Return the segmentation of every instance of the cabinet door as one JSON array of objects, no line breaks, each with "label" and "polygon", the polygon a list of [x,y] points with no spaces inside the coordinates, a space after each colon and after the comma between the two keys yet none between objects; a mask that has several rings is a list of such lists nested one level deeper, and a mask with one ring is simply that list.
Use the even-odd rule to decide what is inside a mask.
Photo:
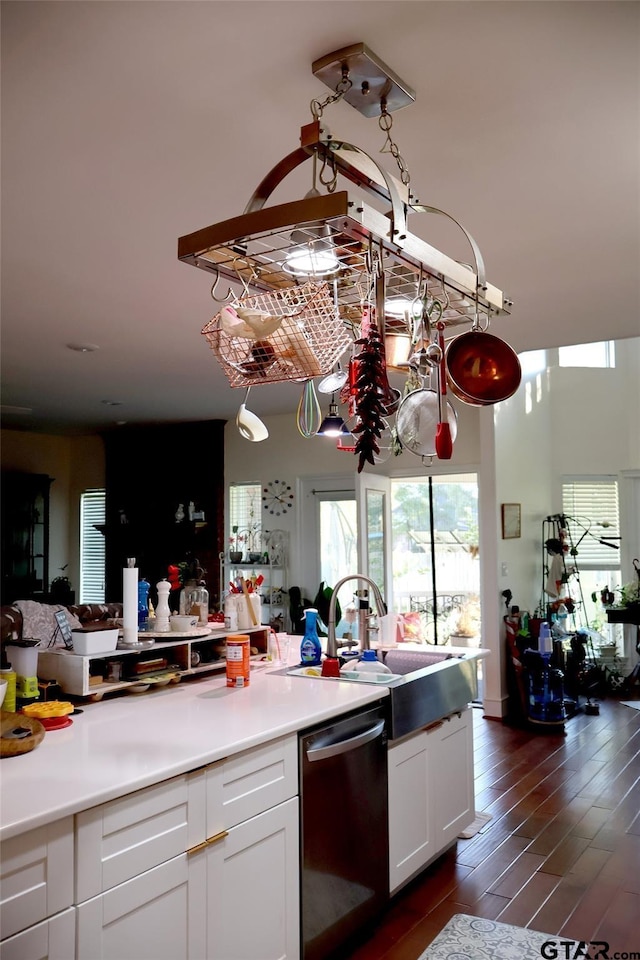
[{"label": "cabinet door", "polygon": [[295,797],[233,828],[226,837],[207,849],[207,904],[208,908],[207,959],[215,960],[297,960],[300,953],[299,913],[299,866],[298,801]]},{"label": "cabinet door", "polygon": [[441,775],[434,766],[427,733],[419,732],[409,739],[391,747],[388,752],[389,842],[390,886],[391,893],[423,867],[435,855],[434,824],[434,812],[432,798],[432,783],[435,777]]},{"label": "cabinet door", "polygon": [[0,926],[3,937],[8,937],[61,911],[73,904],[73,862],[74,852],[73,819],[68,817],[7,840],[2,843]]},{"label": "cabinet door", "polygon": [[72,907],[5,940],[0,943],[0,960],[75,960],[75,908]]},{"label": "cabinet door", "polygon": [[76,960],[174,960],[203,960],[206,956],[206,850],[191,856],[184,854],[79,905],[77,909],[77,945]]},{"label": "cabinet door", "polygon": [[435,841],[438,851],[442,850],[452,842],[464,828],[472,822],[475,816],[473,759],[473,734],[470,709],[467,708],[461,715],[453,715],[427,734],[430,740],[434,769],[440,773],[434,780],[433,796],[435,811]]}]

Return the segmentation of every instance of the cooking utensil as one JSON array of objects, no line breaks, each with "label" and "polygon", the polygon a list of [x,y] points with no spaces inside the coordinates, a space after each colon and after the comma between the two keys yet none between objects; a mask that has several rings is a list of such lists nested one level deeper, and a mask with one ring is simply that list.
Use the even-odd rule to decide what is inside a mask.
[{"label": "cooking utensil", "polygon": [[447,378],[444,343],[443,324],[438,324],[438,340],[441,358],[438,367],[438,384],[439,418],[435,438],[435,446],[436,454],[439,459],[451,459],[453,450],[453,441],[451,435],[451,429],[448,420],[443,421],[443,401],[446,405]]},{"label": "cooking utensil", "polygon": [[254,607],[251,601],[248,588],[245,579],[241,577],[240,580],[243,594],[244,594],[250,618],[253,626],[258,626],[258,622]]},{"label": "cooking utensil", "polygon": [[318,392],[326,394],[331,394],[339,391],[343,387],[347,380],[348,375],[346,371],[342,370],[339,361],[336,369],[320,380],[317,387]]},{"label": "cooking utensil", "polygon": [[247,409],[246,405],[251,387],[247,387],[245,398],[238,411],[236,419],[236,424],[241,435],[246,439],[253,442],[259,442],[266,439],[269,435],[266,425],[251,411]]},{"label": "cooking utensil", "polygon": [[315,389],[314,383],[312,379],[308,379],[304,384],[297,410],[296,421],[298,430],[303,437],[310,438],[316,435],[322,423],[322,413]]},{"label": "cooking utensil", "polygon": [[521,382],[521,367],[517,354],[506,342],[495,336],[479,329],[473,329],[454,338],[449,345],[446,355],[446,365],[451,383],[466,396],[482,404],[491,404],[505,400],[514,394]]},{"label": "cooking utensil", "polygon": [[443,421],[446,410],[446,421],[449,425],[452,444],[457,436],[457,413],[448,400],[443,404],[442,421],[439,415],[439,400],[437,392],[430,388],[422,387],[410,393],[402,399],[396,417],[396,432],[403,447],[420,457],[432,457],[436,455],[435,439],[438,423]]}]

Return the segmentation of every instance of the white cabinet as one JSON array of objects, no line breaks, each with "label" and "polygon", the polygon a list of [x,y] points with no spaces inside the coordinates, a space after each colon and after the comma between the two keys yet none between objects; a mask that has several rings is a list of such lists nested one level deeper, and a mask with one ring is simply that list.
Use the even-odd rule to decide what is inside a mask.
[{"label": "white cabinet", "polygon": [[77,909],[77,960],[172,960],[205,960],[205,886],[195,870],[191,870],[190,856],[184,853],[79,905]]},{"label": "white cabinet", "polygon": [[298,798],[295,797],[232,828],[224,839],[207,850],[207,957],[213,960],[293,960],[299,956],[299,871]]},{"label": "white cabinet", "polygon": [[75,925],[76,913],[75,908],[71,907],[40,923],[34,925],[0,942],[0,960],[72,960],[75,956]]},{"label": "white cabinet", "polygon": [[[2,845],[0,928],[3,940],[59,913],[73,905],[73,854],[74,850],[73,817],[68,817],[5,841]],[[1,956],[20,956],[15,944],[10,948],[3,943]],[[36,936],[39,941],[49,936],[45,925]]]},{"label": "white cabinet", "polygon": [[435,775],[433,779],[435,846],[440,853],[455,840],[460,832],[475,819],[473,752],[473,732],[470,708],[463,713],[450,717],[428,733],[433,759],[432,765]]},{"label": "white cabinet", "polygon": [[390,893],[392,892],[424,866],[434,855],[434,810],[431,798],[431,786],[433,779],[432,758],[426,733],[422,732],[388,749],[388,757]]},{"label": "white cabinet", "polygon": [[145,960],[274,960],[297,957],[299,950],[297,748],[296,736],[290,736],[88,810],[77,816],[76,898],[78,918],[77,960],[123,960],[124,956]]},{"label": "white cabinet", "polygon": [[469,708],[460,714],[456,714],[391,746],[388,753],[390,893],[394,892],[445,850],[474,818],[473,757],[472,726]]}]

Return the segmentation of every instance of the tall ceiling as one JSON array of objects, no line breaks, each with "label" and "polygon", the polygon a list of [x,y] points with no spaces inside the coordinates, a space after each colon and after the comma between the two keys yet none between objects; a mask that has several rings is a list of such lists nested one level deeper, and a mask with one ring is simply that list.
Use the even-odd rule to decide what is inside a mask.
[{"label": "tall ceiling", "polygon": [[[421,201],[450,212],[474,236],[484,256],[488,279],[515,301],[511,315],[496,318],[491,329],[519,351],[639,333],[638,270],[640,259],[640,5],[636,2],[528,2],[357,0],[102,2],[3,2],[2,7],[2,400],[5,426],[49,432],[93,432],[123,421],[133,423],[234,417],[243,394],[229,385],[200,331],[217,310],[210,294],[212,277],[177,260],[177,237],[241,213],[257,184],[278,160],[298,146],[300,127],[311,119],[310,102],[331,92],[310,70],[313,60],[351,43],[364,42],[416,92],[416,102],[393,113],[392,135],[410,171],[412,189]],[[343,102],[327,107],[324,117],[334,135],[356,144],[394,171],[393,156],[379,153],[385,139],[377,123]],[[409,230],[462,262],[471,259],[463,234],[441,218],[412,213]],[[301,384],[272,384],[252,392],[252,408],[261,415],[296,410]],[[308,163],[277,190],[273,202],[300,198],[311,186]],[[71,351],[73,343],[98,345],[94,352]]]}]

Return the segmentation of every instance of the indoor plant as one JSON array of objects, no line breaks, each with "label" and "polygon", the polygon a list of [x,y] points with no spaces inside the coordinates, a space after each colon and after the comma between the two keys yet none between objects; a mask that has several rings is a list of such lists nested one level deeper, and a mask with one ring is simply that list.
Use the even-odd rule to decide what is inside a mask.
[{"label": "indoor plant", "polygon": [[237,525],[233,525],[232,530],[233,535],[229,539],[231,547],[229,555],[231,563],[238,563],[242,562],[243,553],[241,544],[243,544],[245,540],[244,534],[240,533]]}]

